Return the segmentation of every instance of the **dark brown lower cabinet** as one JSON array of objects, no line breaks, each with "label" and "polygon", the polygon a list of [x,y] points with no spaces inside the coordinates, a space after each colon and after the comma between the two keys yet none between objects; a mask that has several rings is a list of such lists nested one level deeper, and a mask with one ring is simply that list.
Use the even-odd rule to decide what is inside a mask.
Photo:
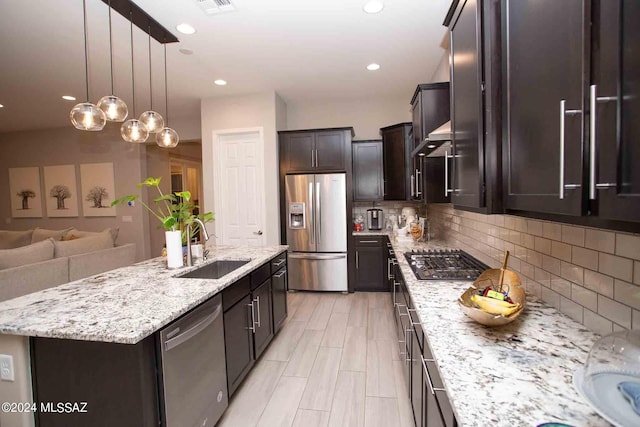
[{"label": "dark brown lower cabinet", "polygon": [[359,237],[355,239],[355,266],[356,278],[355,291],[382,291],[389,292],[388,282],[386,279],[384,265],[385,265],[386,251],[383,245],[383,238],[378,236],[372,236],[368,237]]},{"label": "dark brown lower cabinet", "polygon": [[271,278],[270,278],[252,292],[252,296],[254,307],[255,316],[254,321],[254,347],[255,359],[258,359],[274,336],[272,310],[272,289]]},{"label": "dark brown lower cabinet", "polygon": [[279,330],[287,315],[287,271],[286,267],[283,267],[272,276],[273,306],[273,316],[274,334]]},{"label": "dark brown lower cabinet", "polygon": [[[31,355],[34,401],[39,410],[34,412],[37,427],[103,426],[142,427],[158,426],[160,422],[160,401],[158,393],[159,387],[156,372],[156,351],[154,335],[134,345],[44,338],[31,338]],[[79,403],[78,409],[87,412],[55,412],[41,410],[42,405],[54,405],[51,409],[56,410],[58,402]]]},{"label": "dark brown lower cabinet", "polygon": [[230,398],[254,364],[253,351],[253,334],[252,330],[253,326],[252,303],[251,295],[248,294],[224,313],[225,347],[227,366],[227,381],[229,396]]}]

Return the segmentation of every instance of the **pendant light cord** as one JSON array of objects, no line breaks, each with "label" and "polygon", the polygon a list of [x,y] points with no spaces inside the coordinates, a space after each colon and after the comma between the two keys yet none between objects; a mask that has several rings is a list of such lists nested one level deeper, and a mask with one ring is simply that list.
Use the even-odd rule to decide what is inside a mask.
[{"label": "pendant light cord", "polygon": [[150,101],[150,110],[153,110],[153,102],[152,81],[152,77],[151,56],[151,29],[150,24],[149,22],[148,29],[148,39],[149,61],[149,73]]},{"label": "pendant light cord", "polygon": [[112,33],[112,18],[111,14],[112,10],[111,5],[111,0],[108,1],[109,13],[109,36],[110,58],[111,81],[111,95],[114,95],[114,71],[113,64]]},{"label": "pendant light cord", "polygon": [[135,83],[134,60],[134,56],[133,33],[133,11],[134,10],[130,9],[130,22],[131,48],[132,82],[132,99],[133,97],[132,103],[133,115],[135,116],[136,109],[135,106]]},{"label": "pendant light cord", "polygon": [[166,37],[165,35],[164,44],[164,63],[165,85],[165,110],[166,127],[169,127],[168,100],[167,77],[167,69],[166,48]]},{"label": "pendant light cord", "polygon": [[85,55],[85,72],[86,94],[86,102],[89,102],[89,77],[88,54],[88,40],[87,17],[86,0],[83,0],[83,6],[84,28],[84,33]]}]

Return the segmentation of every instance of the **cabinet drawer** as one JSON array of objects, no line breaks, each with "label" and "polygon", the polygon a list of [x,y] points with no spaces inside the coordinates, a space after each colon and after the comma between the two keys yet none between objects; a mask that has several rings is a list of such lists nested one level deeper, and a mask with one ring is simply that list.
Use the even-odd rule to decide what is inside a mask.
[{"label": "cabinet drawer", "polygon": [[245,276],[229,287],[222,291],[223,306],[223,310],[226,311],[230,308],[237,302],[249,294],[251,289],[251,282],[249,276]]},{"label": "cabinet drawer", "polygon": [[382,246],[383,240],[384,240],[384,236],[362,236],[360,237],[356,237],[355,240],[355,245],[358,246]]},{"label": "cabinet drawer", "polygon": [[255,289],[265,282],[271,275],[271,267],[269,261],[255,270],[251,274],[251,290]]},{"label": "cabinet drawer", "polygon": [[284,253],[283,253],[279,255],[271,261],[271,274],[274,274],[279,270],[285,266],[287,261],[287,255],[285,251]]}]

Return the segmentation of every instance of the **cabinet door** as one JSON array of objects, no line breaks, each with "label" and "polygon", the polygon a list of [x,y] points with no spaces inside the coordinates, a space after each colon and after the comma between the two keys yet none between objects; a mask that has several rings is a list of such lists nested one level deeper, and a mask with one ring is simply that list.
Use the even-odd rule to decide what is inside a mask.
[{"label": "cabinet door", "polygon": [[384,196],[383,191],[383,166],[382,141],[373,141],[371,142],[358,142],[352,144],[353,156],[353,197],[354,201],[369,201],[382,200]]},{"label": "cabinet door", "polygon": [[405,153],[405,132],[401,126],[391,129],[382,132],[383,142],[384,185],[384,200],[407,200],[410,196],[410,189],[408,189],[407,180],[410,174],[406,174],[411,166],[407,164]]},{"label": "cabinet door", "polygon": [[345,170],[345,151],[347,148],[344,133],[344,131],[327,131],[325,132],[317,132],[315,135],[315,169],[323,171],[340,171]]},{"label": "cabinet door", "polygon": [[253,323],[251,308],[251,297],[248,295],[224,313],[225,346],[227,366],[227,380],[229,396],[233,394],[253,365],[253,342],[252,331]]},{"label": "cabinet door", "polygon": [[421,356],[422,352],[419,346],[417,335],[415,333],[411,333],[411,356],[410,360],[411,370],[411,402],[415,421],[418,426],[420,425],[420,421],[423,417],[423,372]]},{"label": "cabinet door", "polygon": [[424,139],[427,135],[423,126],[423,117],[422,98],[422,94],[419,92],[412,107],[412,113],[413,135],[413,145],[412,149],[415,149]]},{"label": "cabinet door", "polygon": [[274,334],[273,329],[272,304],[272,290],[271,279],[268,279],[252,293],[253,301],[255,307],[256,319],[255,317],[256,324],[254,336],[255,359],[258,359],[270,341]]},{"label": "cabinet door", "polygon": [[428,157],[424,159],[424,173],[425,177],[424,182],[424,189],[426,203],[450,203],[451,199],[450,193],[445,194],[445,176],[444,178],[445,168],[444,161],[448,162],[447,174],[449,174],[448,178],[448,182],[450,182],[451,176],[452,159],[443,157]]},{"label": "cabinet door", "polygon": [[503,0],[506,6],[503,10],[504,63],[505,91],[504,126],[505,186],[505,208],[510,209],[563,214],[582,215],[583,193],[581,188],[583,172],[583,82],[584,0]]},{"label": "cabinet door", "polygon": [[597,213],[601,218],[631,221],[640,221],[640,170],[637,166],[640,162],[640,129],[637,118],[640,114],[640,78],[638,71],[640,64],[638,53],[640,49],[640,2],[632,0],[594,1],[594,22],[592,27],[594,44],[592,56],[593,66],[592,84],[590,94],[590,120],[595,132],[591,137],[596,156],[590,176],[590,189],[595,186],[595,191],[590,191],[597,201]]},{"label": "cabinet door", "polygon": [[287,270],[285,266],[272,276],[273,298],[273,326],[274,332],[278,330],[285,319],[287,315]]},{"label": "cabinet door", "polygon": [[[377,240],[370,240],[375,243],[368,245],[365,243],[356,246],[356,278],[355,291],[389,291],[384,275],[383,269],[385,261],[384,254],[384,250]],[[362,241],[367,243],[367,240]]]},{"label": "cabinet door", "polygon": [[452,123],[454,162],[453,190],[452,201],[455,205],[478,208],[484,206],[484,157],[482,80],[481,39],[481,23],[480,0],[464,0],[458,17],[452,22],[450,29],[452,60],[451,68],[452,88]]},{"label": "cabinet door", "polygon": [[302,132],[300,133],[288,133],[281,136],[285,145],[286,165],[287,170],[284,172],[296,172],[313,171],[315,162],[314,143],[314,134],[310,132]]}]

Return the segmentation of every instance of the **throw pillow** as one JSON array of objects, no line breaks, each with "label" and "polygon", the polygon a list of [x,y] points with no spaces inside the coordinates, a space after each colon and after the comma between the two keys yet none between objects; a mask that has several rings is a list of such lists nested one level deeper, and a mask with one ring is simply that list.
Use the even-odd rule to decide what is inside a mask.
[{"label": "throw pillow", "polygon": [[23,246],[29,245],[31,242],[33,230],[32,229],[24,231],[18,231],[0,230],[0,249],[10,249],[17,248]]},{"label": "throw pillow", "polygon": [[73,228],[68,231],[65,236],[67,240],[72,240],[68,238],[72,236],[77,239],[87,237],[99,235],[103,233],[108,233],[111,235],[113,242],[114,247],[119,233],[119,229],[117,226],[113,228],[108,228],[100,232],[83,231]]},{"label": "throw pillow", "polygon": [[0,269],[5,269],[48,260],[53,259],[54,255],[54,240],[50,238],[43,241],[17,248],[0,250]]},{"label": "throw pillow", "polygon": [[52,238],[55,240],[60,240],[63,235],[64,235],[74,227],[70,227],[65,229],[57,230],[46,229],[37,227],[33,232],[31,243],[34,243],[45,240],[48,238]]},{"label": "throw pillow", "polygon": [[111,234],[108,232],[102,232],[93,236],[89,236],[67,241],[54,241],[55,250],[54,252],[55,258],[70,256],[96,251],[104,249],[113,248],[114,246]]}]

